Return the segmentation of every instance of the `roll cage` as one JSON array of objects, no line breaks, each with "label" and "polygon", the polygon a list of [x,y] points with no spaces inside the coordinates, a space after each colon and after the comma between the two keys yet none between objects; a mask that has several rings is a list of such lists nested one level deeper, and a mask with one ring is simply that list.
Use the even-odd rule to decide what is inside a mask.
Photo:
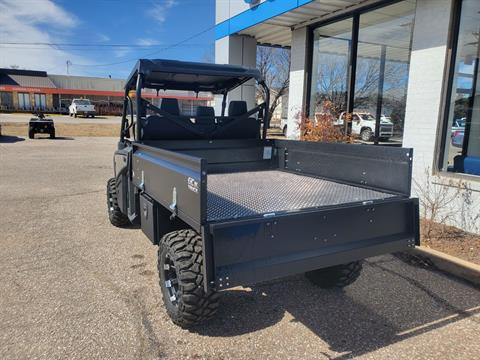
[{"label": "roll cage", "polygon": [[[222,95],[221,119],[225,117],[225,113],[228,93],[253,78],[265,90],[266,98],[264,102],[249,110],[244,114],[236,117],[233,122],[237,123],[256,114],[258,120],[262,125],[262,138],[265,139],[269,123],[268,105],[270,99],[269,90],[258,70],[232,65],[224,65],[168,60],[155,60],[139,59],[128,78],[125,87],[124,102],[120,137],[122,142],[126,137],[130,139],[130,130],[133,130],[135,141],[141,141],[143,121],[137,121],[138,118],[142,119],[146,117],[147,110],[166,118],[180,126],[186,127],[195,132],[195,128],[179,120],[180,116],[175,116],[157,107],[142,97],[142,89],[146,88],[157,90],[157,96],[160,90],[175,90],[194,91],[198,97],[198,92],[210,92],[215,95]],[[198,136],[208,139],[212,134],[198,131]],[[135,90],[135,98],[136,118],[134,114],[134,104],[130,93]]]}]

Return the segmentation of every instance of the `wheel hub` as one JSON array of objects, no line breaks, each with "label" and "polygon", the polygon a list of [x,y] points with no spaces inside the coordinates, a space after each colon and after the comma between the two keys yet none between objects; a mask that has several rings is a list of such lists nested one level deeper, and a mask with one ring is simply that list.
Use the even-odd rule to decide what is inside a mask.
[{"label": "wheel hub", "polygon": [[169,255],[165,256],[164,266],[163,273],[164,271],[165,286],[168,292],[169,296],[169,300],[174,306],[178,306],[178,278],[175,265]]}]

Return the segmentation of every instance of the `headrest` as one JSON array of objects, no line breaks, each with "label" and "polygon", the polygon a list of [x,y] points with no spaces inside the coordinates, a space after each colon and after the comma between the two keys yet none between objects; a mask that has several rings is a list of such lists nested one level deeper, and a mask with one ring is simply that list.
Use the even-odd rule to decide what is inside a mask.
[{"label": "headrest", "polygon": [[201,117],[213,117],[215,116],[215,112],[213,107],[205,106],[198,106],[196,112],[196,116]]},{"label": "headrest", "polygon": [[247,113],[247,105],[246,101],[235,101],[231,100],[229,104],[228,112],[228,116],[239,116],[244,114]]},{"label": "headrest", "polygon": [[178,101],[176,98],[163,98],[161,104],[160,109],[170,114],[175,116],[179,116],[180,113]]}]

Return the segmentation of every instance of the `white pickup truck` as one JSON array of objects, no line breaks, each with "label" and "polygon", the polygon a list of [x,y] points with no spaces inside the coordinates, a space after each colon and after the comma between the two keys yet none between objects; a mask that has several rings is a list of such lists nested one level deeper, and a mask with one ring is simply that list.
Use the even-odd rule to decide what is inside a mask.
[{"label": "white pickup truck", "polygon": [[95,111],[95,106],[87,99],[73,99],[71,104],[69,107],[69,116],[72,116],[77,117],[78,115],[82,115],[86,117],[95,117],[96,112]]},{"label": "white pickup truck", "polygon": [[[364,141],[370,141],[373,137],[375,133],[376,124],[376,120],[374,116],[370,113],[366,112],[354,112],[352,116],[352,134],[360,137]],[[382,115],[380,122],[379,137],[384,140],[388,140],[389,138],[393,136],[393,123],[389,118]],[[343,125],[345,118],[345,112],[341,112],[339,119],[336,121],[336,125]]]}]

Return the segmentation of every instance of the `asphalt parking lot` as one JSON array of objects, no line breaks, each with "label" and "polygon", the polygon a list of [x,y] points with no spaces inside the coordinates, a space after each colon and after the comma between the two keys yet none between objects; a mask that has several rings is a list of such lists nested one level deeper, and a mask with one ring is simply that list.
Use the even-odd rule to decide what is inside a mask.
[{"label": "asphalt parking lot", "polygon": [[176,327],[169,320],[162,306],[156,271],[156,249],[138,229],[119,229],[110,225],[106,216],[105,183],[112,173],[112,154],[117,140],[113,138],[79,138],[58,140],[3,137],[0,141],[0,262],[1,283],[0,304],[0,359],[30,358],[143,359],[167,358],[172,359],[288,359],[370,358],[381,359],[478,359],[480,355],[480,291],[464,282],[435,271],[406,263],[391,255],[369,259],[359,280],[343,291],[328,291],[315,288],[300,275],[248,288],[224,292],[220,310],[215,319],[191,332]]}]

